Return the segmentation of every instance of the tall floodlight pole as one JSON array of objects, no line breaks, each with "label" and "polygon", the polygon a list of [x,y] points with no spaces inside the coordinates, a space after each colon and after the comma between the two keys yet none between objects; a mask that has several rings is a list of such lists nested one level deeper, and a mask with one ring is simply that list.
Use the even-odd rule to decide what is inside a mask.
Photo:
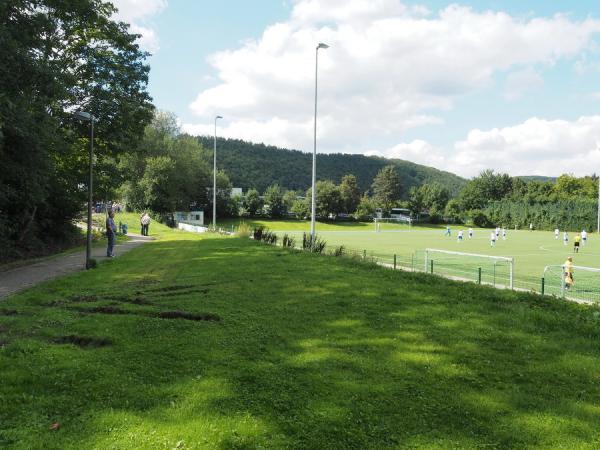
[{"label": "tall floodlight pole", "polygon": [[314,143],[313,152],[312,169],[311,202],[311,242],[314,242],[316,231],[316,221],[315,223],[316,215],[316,152],[317,146],[316,142],[317,124],[317,103],[318,81],[318,53],[319,49],[326,49],[330,47],[327,44],[319,43],[316,48],[315,69],[315,92],[314,115]]},{"label": "tall floodlight pole", "polygon": [[216,133],[217,127],[216,129],[217,120],[224,117],[217,115],[214,121],[214,143],[213,166],[213,230],[216,230],[216,188],[217,190],[216,183],[216,143]]},{"label": "tall floodlight pole", "polygon": [[92,234],[92,202],[93,180],[93,156],[94,134],[94,125],[95,117],[90,113],[82,111],[79,111],[74,114],[78,119],[90,122],[90,144],[89,148],[88,193],[87,227],[86,252],[86,260],[85,265],[86,269],[90,269]]}]

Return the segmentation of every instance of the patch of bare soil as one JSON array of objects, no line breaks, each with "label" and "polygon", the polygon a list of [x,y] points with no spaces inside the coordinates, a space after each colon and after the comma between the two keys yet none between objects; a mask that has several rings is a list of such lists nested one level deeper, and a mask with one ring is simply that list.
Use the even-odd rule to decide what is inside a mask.
[{"label": "patch of bare soil", "polygon": [[102,337],[95,337],[75,335],[69,335],[65,336],[62,336],[52,341],[57,344],[73,344],[78,346],[82,348],[94,348],[103,347],[107,346],[112,345],[112,341],[108,338]]},{"label": "patch of bare soil", "polygon": [[219,321],[221,320],[219,316],[215,314],[207,313],[198,314],[182,311],[177,310],[175,311],[164,311],[157,313],[157,317],[164,319],[180,319],[196,321]]}]

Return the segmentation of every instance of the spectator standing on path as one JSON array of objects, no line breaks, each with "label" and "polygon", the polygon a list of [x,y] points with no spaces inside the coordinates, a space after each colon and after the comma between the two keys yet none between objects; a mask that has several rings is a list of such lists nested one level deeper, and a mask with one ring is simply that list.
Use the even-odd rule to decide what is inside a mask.
[{"label": "spectator standing on path", "polygon": [[149,225],[151,221],[151,219],[147,212],[145,212],[141,217],[140,222],[141,220],[141,234],[144,236],[148,236],[149,230]]},{"label": "spectator standing on path", "polygon": [[115,241],[117,228],[114,221],[114,213],[111,209],[108,213],[108,216],[106,220],[106,233],[108,241],[107,248],[107,257],[115,257],[113,252]]}]

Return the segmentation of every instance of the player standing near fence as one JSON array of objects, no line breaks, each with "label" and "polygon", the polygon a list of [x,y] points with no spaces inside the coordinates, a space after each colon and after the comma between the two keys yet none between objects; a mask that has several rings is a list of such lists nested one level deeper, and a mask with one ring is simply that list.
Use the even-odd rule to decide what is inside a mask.
[{"label": "player standing near fence", "polygon": [[573,266],[572,258],[570,255],[565,262],[563,266],[565,287],[567,289],[569,289],[574,285]]}]

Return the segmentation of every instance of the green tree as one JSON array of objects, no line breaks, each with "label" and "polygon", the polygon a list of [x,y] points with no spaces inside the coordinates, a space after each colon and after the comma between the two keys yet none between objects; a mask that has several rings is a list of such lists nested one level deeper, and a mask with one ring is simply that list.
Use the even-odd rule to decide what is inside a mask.
[{"label": "green tree", "polygon": [[265,190],[264,194],[264,198],[265,206],[269,205],[268,206],[268,213],[270,217],[274,218],[278,218],[282,217],[285,213],[285,207],[283,199],[283,190],[279,185],[275,184],[270,186]]},{"label": "green tree", "polygon": [[513,185],[512,180],[508,174],[497,174],[492,170],[485,170],[477,177],[469,181],[465,187],[461,192],[459,197],[464,210],[484,209],[490,201],[503,199],[511,194]]},{"label": "green tree", "polygon": [[419,189],[422,193],[423,205],[428,211],[431,216],[442,215],[448,202],[450,199],[450,194],[448,190],[437,182],[432,183],[427,183],[421,186]]},{"label": "green tree", "polygon": [[374,180],[372,185],[373,197],[377,205],[388,212],[393,207],[395,203],[401,199],[402,193],[402,184],[396,168],[394,165],[388,165],[379,171]]},{"label": "green tree", "polygon": [[462,219],[463,211],[462,213],[460,202],[456,199],[452,199],[448,201],[448,202],[445,208],[445,216],[449,218],[452,222],[457,223],[462,223]]},{"label": "green tree", "polygon": [[424,194],[422,189],[415,187],[411,187],[409,195],[408,208],[411,214],[411,217],[418,219],[425,206],[424,198]]},{"label": "green tree", "polygon": [[261,210],[263,206],[263,202],[257,190],[252,188],[248,190],[243,200],[243,205],[248,212],[251,217],[256,216]]},{"label": "green tree", "polygon": [[41,0],[7,0],[0,3],[0,135],[0,159],[2,163],[0,174],[0,258],[15,257],[31,243],[32,248],[41,248],[40,240],[56,241],[70,229],[72,219],[79,211],[86,198],[89,123],[80,123],[72,118],[73,109],[84,109],[97,117],[95,147],[98,175],[95,186],[97,192],[106,196],[119,182],[116,172],[118,157],[134,149],[134,144],[151,118],[152,108],[147,90],[149,66],[144,62],[147,54],[141,51],[136,43],[137,35],[129,33],[128,25],[113,20],[115,9],[111,4],[96,0],[61,1]]},{"label": "green tree", "polygon": [[359,220],[364,220],[373,218],[377,207],[374,200],[365,194],[361,198],[356,210],[354,214],[354,217]]},{"label": "green tree", "polygon": [[[342,196],[339,187],[330,181],[318,181],[316,184],[317,193],[316,198],[316,214],[321,217],[327,218],[330,214],[335,216],[341,212],[342,208]],[[310,199],[310,191],[306,197]]]},{"label": "green tree", "polygon": [[342,207],[343,212],[350,214],[355,212],[359,204],[361,199],[361,195],[360,190],[358,186],[357,178],[353,175],[349,174],[342,177],[342,179],[339,188],[341,197]]}]

